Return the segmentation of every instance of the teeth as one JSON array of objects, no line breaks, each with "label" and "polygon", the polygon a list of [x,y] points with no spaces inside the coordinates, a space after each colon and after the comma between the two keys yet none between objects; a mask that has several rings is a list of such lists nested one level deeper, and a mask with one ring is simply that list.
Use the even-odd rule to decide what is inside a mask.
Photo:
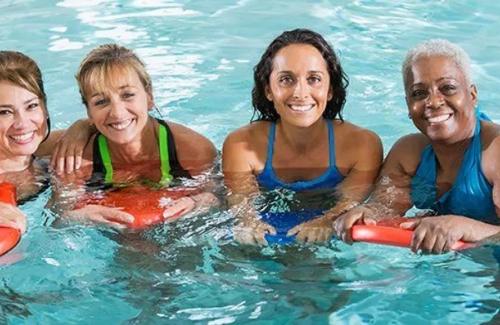
[{"label": "teeth", "polygon": [[9,136],[15,141],[18,142],[22,142],[28,140],[33,137],[34,133],[34,131],[19,135],[13,135]]},{"label": "teeth", "polygon": [[303,112],[311,110],[313,108],[314,104],[309,104],[311,105],[289,105],[290,108],[294,111]]},{"label": "teeth", "polygon": [[119,122],[113,123],[108,124],[113,128],[118,130],[122,130],[129,126],[132,122],[132,119],[127,119],[129,120],[124,120]]},{"label": "teeth", "polygon": [[444,114],[446,115],[441,115],[433,117],[427,118],[428,122],[433,123],[439,123],[448,120],[451,115],[452,114]]}]

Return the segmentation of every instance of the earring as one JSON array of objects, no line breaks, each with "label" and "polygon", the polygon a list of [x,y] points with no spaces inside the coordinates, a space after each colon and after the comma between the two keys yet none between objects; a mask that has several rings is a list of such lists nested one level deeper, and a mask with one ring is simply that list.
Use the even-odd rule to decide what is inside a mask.
[{"label": "earring", "polygon": [[412,114],[408,113],[408,118],[411,119],[412,119],[411,115]]}]

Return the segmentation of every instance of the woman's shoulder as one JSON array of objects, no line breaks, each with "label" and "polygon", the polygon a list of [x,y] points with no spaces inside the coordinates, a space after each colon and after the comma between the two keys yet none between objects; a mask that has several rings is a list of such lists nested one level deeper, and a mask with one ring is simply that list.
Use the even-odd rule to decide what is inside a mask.
[{"label": "woman's shoulder", "polygon": [[240,150],[245,148],[251,151],[257,150],[262,147],[267,145],[267,141],[269,134],[269,129],[271,125],[271,122],[265,121],[258,121],[246,125],[235,130],[229,133],[224,142],[223,149],[230,150],[233,148],[237,148]]}]

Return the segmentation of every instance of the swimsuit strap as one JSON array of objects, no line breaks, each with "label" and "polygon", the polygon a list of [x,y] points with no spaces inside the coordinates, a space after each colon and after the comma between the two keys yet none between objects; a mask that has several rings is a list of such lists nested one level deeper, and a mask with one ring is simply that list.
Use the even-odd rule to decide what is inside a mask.
[{"label": "swimsuit strap", "polygon": [[[159,180],[160,185],[166,185],[172,181],[173,177],[170,172],[171,170],[169,158],[167,129],[163,124],[159,124],[159,128],[158,132],[159,134],[158,139],[160,158],[161,179]],[[101,156],[103,167],[104,165],[105,175],[104,180],[106,184],[112,183],[113,175],[113,170],[111,158],[106,138],[102,134],[98,134],[98,138],[99,152]]]},{"label": "swimsuit strap", "polygon": [[99,150],[102,161],[103,167],[104,165],[105,175],[104,180],[106,184],[112,183],[113,175],[113,169],[109,149],[106,138],[101,134],[98,135],[98,140]]},{"label": "swimsuit strap", "polygon": [[166,185],[172,181],[173,177],[171,174],[171,168],[169,158],[167,129],[164,125],[160,123],[159,126],[159,137],[158,141],[159,145],[160,157],[161,178],[159,183],[162,185]]},{"label": "swimsuit strap", "polygon": [[328,126],[328,130],[329,150],[329,168],[336,165],[335,164],[335,158],[336,160],[335,153],[335,145],[334,128],[333,126],[334,120],[330,121],[326,120]]},{"label": "swimsuit strap", "polygon": [[272,122],[269,129],[268,143],[267,154],[265,169],[272,169],[272,160],[274,149],[275,134],[276,124],[275,122]]}]

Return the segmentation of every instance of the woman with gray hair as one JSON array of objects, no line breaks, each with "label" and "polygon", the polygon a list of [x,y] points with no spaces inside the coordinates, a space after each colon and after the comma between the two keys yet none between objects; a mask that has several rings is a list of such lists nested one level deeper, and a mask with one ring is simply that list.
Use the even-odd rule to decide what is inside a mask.
[{"label": "woman with gray hair", "polygon": [[352,242],[350,230],[355,223],[373,224],[382,219],[404,215],[414,204],[417,208],[429,210],[438,217],[413,218],[401,224],[402,228],[414,230],[411,246],[414,251],[437,253],[448,252],[456,241],[477,242],[500,233],[500,127],[476,110],[477,90],[470,77],[470,59],[462,48],[448,41],[439,39],[424,42],[409,51],[403,64],[402,71],[409,117],[420,132],[402,137],[393,147],[385,160],[377,186],[368,202],[339,217],[334,223],[335,232],[346,242]]}]

